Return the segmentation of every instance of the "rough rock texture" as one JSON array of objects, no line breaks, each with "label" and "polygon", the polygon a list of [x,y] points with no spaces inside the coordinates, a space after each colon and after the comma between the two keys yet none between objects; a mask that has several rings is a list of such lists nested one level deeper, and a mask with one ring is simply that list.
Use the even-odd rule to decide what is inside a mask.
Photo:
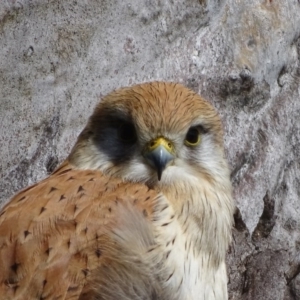
[{"label": "rough rock texture", "polygon": [[118,87],[140,82],[158,79],[180,81],[203,95],[217,107],[224,120],[226,151],[232,170],[232,179],[237,206],[234,241],[228,255],[230,299],[281,300],[300,299],[300,14],[300,1],[292,0],[247,1],[227,0],[163,0],[101,0],[66,1],[52,0],[6,0],[0,2],[0,142],[1,147],[0,170],[0,201],[3,205],[13,193],[25,186],[43,178],[66,156],[100,96]]}]

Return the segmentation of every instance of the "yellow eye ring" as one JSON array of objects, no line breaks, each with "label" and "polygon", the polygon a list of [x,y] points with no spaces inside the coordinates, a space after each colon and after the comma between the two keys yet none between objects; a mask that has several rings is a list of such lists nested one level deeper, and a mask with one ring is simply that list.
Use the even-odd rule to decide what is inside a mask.
[{"label": "yellow eye ring", "polygon": [[195,127],[191,127],[188,131],[186,135],[185,140],[184,142],[186,146],[188,146],[192,147],[196,146],[200,143],[201,139],[199,130]]}]

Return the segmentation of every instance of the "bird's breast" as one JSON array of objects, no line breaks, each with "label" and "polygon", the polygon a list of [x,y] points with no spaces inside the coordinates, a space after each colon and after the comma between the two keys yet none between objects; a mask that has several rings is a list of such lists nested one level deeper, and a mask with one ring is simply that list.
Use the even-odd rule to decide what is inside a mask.
[{"label": "bird's breast", "polygon": [[[226,210],[226,204],[219,206],[217,191],[211,194],[207,191],[196,189],[192,189],[193,192],[179,193],[172,194],[167,192],[162,196],[154,214],[155,217],[153,223],[156,229],[157,249],[156,257],[159,257],[164,263],[163,271],[164,277],[164,284],[173,292],[172,299],[222,300],[227,299],[227,279],[225,263],[225,253],[231,237],[224,238],[224,227],[230,232],[231,224],[227,222],[227,217],[231,212]],[[223,218],[223,214],[225,210],[225,214]]]}]

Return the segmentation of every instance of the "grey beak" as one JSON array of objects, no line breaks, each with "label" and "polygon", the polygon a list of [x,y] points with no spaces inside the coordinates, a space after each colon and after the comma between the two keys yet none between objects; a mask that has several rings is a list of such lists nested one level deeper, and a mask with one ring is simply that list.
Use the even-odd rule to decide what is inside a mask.
[{"label": "grey beak", "polygon": [[169,152],[163,145],[158,145],[154,150],[148,151],[144,154],[144,156],[151,166],[155,168],[157,172],[158,179],[160,182],[162,174],[164,170],[170,161],[174,159],[174,155]]}]

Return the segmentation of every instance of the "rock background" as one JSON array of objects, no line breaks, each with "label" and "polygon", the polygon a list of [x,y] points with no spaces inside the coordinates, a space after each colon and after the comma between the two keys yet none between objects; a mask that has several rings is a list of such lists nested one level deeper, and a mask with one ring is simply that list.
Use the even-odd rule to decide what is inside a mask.
[{"label": "rock background", "polygon": [[224,121],[226,151],[232,170],[232,179],[237,207],[235,218],[234,241],[228,254],[230,299],[277,300],[300,299],[300,1],[292,0],[247,1],[233,0],[101,0],[62,1],[56,0],[5,0],[0,2],[0,141],[1,148],[0,167],[0,203],[4,204],[16,191],[47,176],[68,153],[91,112],[101,96],[119,87],[150,80],[171,80],[181,82],[203,95],[217,107]]}]

